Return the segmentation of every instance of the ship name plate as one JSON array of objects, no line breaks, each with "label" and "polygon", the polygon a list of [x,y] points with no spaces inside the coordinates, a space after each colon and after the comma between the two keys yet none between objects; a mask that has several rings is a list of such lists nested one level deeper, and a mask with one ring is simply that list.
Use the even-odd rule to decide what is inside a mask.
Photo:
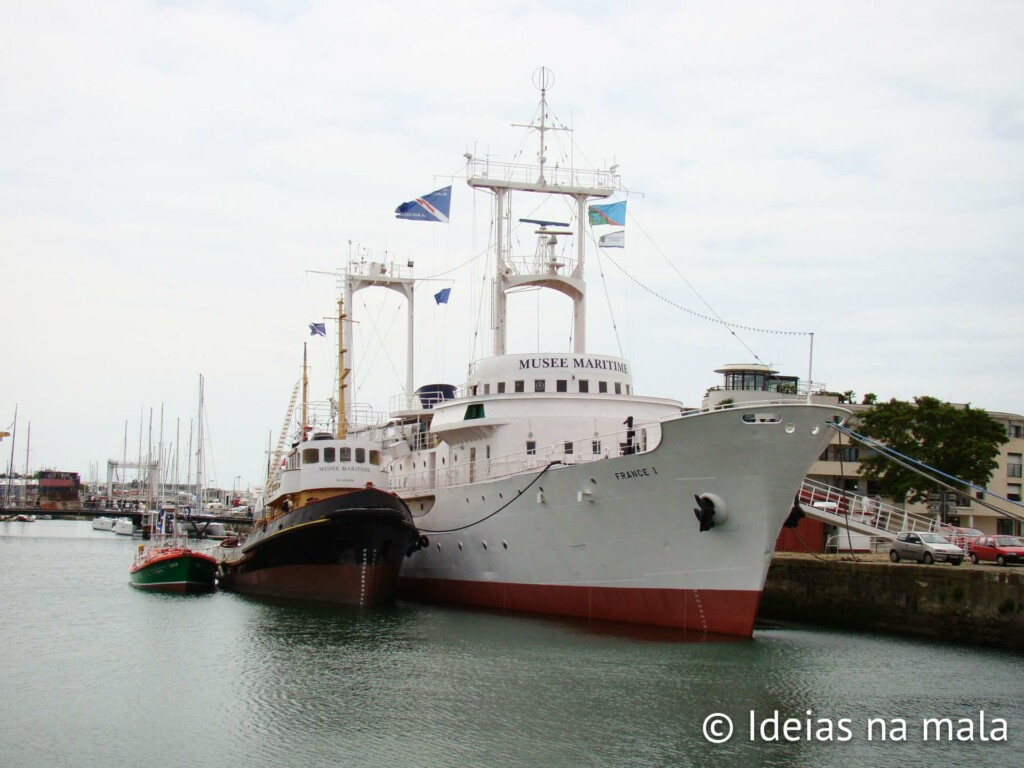
[{"label": "ship name plate", "polygon": [[640,479],[647,477],[652,477],[659,474],[655,466],[644,467],[633,470],[615,472],[614,476],[616,480]]}]

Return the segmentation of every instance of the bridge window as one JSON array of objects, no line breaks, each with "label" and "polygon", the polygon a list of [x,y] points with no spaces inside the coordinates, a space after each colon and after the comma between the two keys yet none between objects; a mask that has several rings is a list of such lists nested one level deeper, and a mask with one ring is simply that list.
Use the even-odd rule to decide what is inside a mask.
[{"label": "bridge window", "polygon": [[536,445],[537,445],[536,441],[526,441],[526,451],[528,455],[536,455]]},{"label": "bridge window", "polygon": [[347,446],[339,447],[339,462],[351,462],[351,448]]},{"label": "bridge window", "polygon": [[302,450],[302,464],[315,464],[319,462],[319,449],[315,448],[307,448]]},{"label": "bridge window", "polygon": [[485,417],[484,408],[484,403],[472,403],[467,406],[464,418],[465,420],[476,419],[481,419]]},{"label": "bridge window", "polygon": [[598,381],[598,389],[599,393],[607,393],[608,389],[607,386],[607,382],[603,381]]},{"label": "bridge window", "polygon": [[369,450],[369,463],[376,466],[380,465],[381,461],[381,452],[377,450]]},{"label": "bridge window", "polygon": [[335,462],[336,458],[336,449],[333,447],[325,447],[323,450],[323,462],[328,463]]},{"label": "bridge window", "polygon": [[622,393],[621,388],[621,383],[617,382],[616,382],[614,386],[615,394],[618,394],[617,395]]},{"label": "bridge window", "polygon": [[601,450],[601,441],[597,439],[592,441],[592,454],[596,455],[600,454]]},{"label": "bridge window", "polygon": [[498,382],[497,387],[497,393],[501,394],[505,393],[506,389],[506,385],[504,381],[500,382]]},{"label": "bridge window", "polygon": [[355,462],[360,464],[365,463],[366,459],[366,449],[362,448],[355,448]]},{"label": "bridge window", "polygon": [[483,394],[486,394],[484,395],[490,394],[490,384],[485,382],[484,387]]},{"label": "bridge window", "polygon": [[568,456],[573,454],[574,448],[572,442],[564,442],[564,454]]},{"label": "bridge window", "polygon": [[556,380],[556,392],[567,392],[567,380]]}]

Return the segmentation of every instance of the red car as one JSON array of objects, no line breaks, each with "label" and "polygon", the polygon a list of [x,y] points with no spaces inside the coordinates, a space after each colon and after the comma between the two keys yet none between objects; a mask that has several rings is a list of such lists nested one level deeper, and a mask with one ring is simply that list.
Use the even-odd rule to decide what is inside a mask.
[{"label": "red car", "polygon": [[1009,563],[1024,563],[1024,543],[1017,537],[1003,535],[981,536],[970,543],[970,559],[975,565],[981,560],[995,561],[998,565],[1003,566]]}]

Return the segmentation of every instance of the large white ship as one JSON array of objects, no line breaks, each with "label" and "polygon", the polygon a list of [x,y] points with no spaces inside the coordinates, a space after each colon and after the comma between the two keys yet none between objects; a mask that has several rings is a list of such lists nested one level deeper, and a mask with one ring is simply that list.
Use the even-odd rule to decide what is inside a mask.
[{"label": "large white ship", "polygon": [[[540,69],[540,120],[530,127],[540,134],[539,164],[527,167],[468,158],[468,185],[493,193],[495,279],[492,306],[493,354],[472,364],[466,384],[423,386],[392,414],[391,486],[406,502],[428,544],[405,560],[398,594],[436,601],[750,636],[774,545],[805,474],[829,441],[829,422],[844,420],[846,410],[789,399],[688,410],[678,401],[635,393],[630,364],[625,358],[587,353],[584,268],[588,201],[609,198],[619,186],[613,171],[586,171],[544,164],[547,72]],[[558,291],[572,299],[573,329],[571,352],[507,354],[507,294],[527,286]],[[556,195],[570,202],[573,224],[526,218],[536,235],[537,249],[526,257],[512,254],[511,194]]]}]

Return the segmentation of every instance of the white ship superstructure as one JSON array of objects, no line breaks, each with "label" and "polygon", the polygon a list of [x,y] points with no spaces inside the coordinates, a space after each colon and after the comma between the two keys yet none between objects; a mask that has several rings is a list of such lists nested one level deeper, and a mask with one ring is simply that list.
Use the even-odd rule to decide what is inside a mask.
[{"label": "white ship superstructure", "polygon": [[[412,596],[473,605],[745,635],[752,630],[773,547],[805,473],[829,440],[829,422],[845,419],[846,410],[789,399],[688,410],[679,401],[636,394],[629,362],[623,358],[586,352],[585,220],[588,201],[612,196],[619,181],[611,171],[584,172],[545,164],[546,71],[541,71],[540,145],[538,166],[515,166],[469,159],[468,184],[494,193],[495,280],[492,307],[493,355],[473,363],[464,386],[426,385],[392,413],[390,485],[406,501],[429,545],[411,555],[401,571],[400,592]],[[507,354],[507,294],[524,286],[556,290],[572,299],[573,332],[571,352]],[[512,254],[510,199],[512,192],[562,196],[575,211],[573,224],[541,219],[524,219],[536,232],[537,249],[523,258]],[[562,248],[563,238],[574,238],[573,248]]]}]

